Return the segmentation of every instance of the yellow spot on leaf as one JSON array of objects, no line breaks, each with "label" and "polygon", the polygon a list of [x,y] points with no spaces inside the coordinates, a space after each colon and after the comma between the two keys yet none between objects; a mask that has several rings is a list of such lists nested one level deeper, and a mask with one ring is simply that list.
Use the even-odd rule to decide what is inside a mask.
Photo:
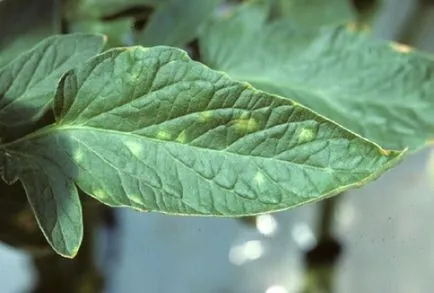
[{"label": "yellow spot on leaf", "polygon": [[73,248],[71,252],[71,256],[74,257],[78,254],[79,248],[79,246],[77,246]]},{"label": "yellow spot on leaf", "polygon": [[409,53],[413,51],[413,48],[407,45],[402,44],[398,43],[392,43],[391,45],[393,49],[394,50],[401,53]]},{"label": "yellow spot on leaf", "polygon": [[245,132],[252,132],[258,130],[258,125],[257,121],[253,118],[249,117],[251,118],[242,118],[233,120],[232,123],[238,131]]},{"label": "yellow spot on leaf", "polygon": [[347,27],[348,31],[353,32],[351,33],[358,32],[367,32],[371,31],[371,26],[368,24],[356,22],[351,22],[347,24]]},{"label": "yellow spot on leaf", "polygon": [[82,160],[84,155],[82,151],[80,150],[78,150],[74,152],[73,157],[76,162],[81,162]]},{"label": "yellow spot on leaf", "polygon": [[264,175],[262,173],[258,172],[257,172],[254,178],[255,182],[259,185],[262,185],[263,184],[265,180],[264,179]]},{"label": "yellow spot on leaf", "polygon": [[131,206],[131,208],[135,209],[137,211],[141,212],[145,211],[143,201],[143,197],[138,194],[130,194],[128,197],[131,202],[135,204],[135,206]]},{"label": "yellow spot on leaf", "polygon": [[177,142],[181,143],[185,143],[186,141],[186,137],[185,130],[183,130],[178,136],[176,139]]},{"label": "yellow spot on leaf", "polygon": [[97,189],[92,192],[92,193],[94,196],[100,200],[104,200],[109,198],[108,197],[105,191],[101,189]]},{"label": "yellow spot on leaf", "polygon": [[171,136],[168,132],[164,131],[159,131],[157,134],[157,138],[160,139],[164,140],[168,140],[172,137]]},{"label": "yellow spot on leaf", "polygon": [[143,152],[143,146],[140,144],[134,141],[126,141],[125,144],[126,146],[131,152],[133,154],[136,156],[138,156],[142,154]]},{"label": "yellow spot on leaf", "polygon": [[131,201],[139,205],[142,205],[142,203],[141,203],[143,199],[139,194],[131,194],[128,196]]},{"label": "yellow spot on leaf", "polygon": [[381,154],[381,155],[385,156],[389,156],[391,152],[390,150],[386,150],[386,149],[381,148],[379,149]]},{"label": "yellow spot on leaf", "polygon": [[201,112],[199,115],[199,120],[202,122],[208,121],[212,114],[212,111],[203,111],[205,112]]},{"label": "yellow spot on leaf", "polygon": [[313,130],[308,128],[303,128],[300,132],[298,137],[298,141],[299,143],[303,143],[311,141],[315,136],[315,134]]}]

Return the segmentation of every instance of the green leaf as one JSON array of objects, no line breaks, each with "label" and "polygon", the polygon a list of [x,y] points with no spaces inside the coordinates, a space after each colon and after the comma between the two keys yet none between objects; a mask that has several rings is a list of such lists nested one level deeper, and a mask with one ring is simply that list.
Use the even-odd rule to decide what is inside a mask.
[{"label": "green leaf", "polygon": [[[60,82],[55,99],[56,124],[5,146],[7,150],[38,157],[53,158],[84,192],[111,206],[125,206],[174,214],[239,216],[281,210],[324,198],[368,182],[398,162],[402,153],[386,151],[292,101],[256,90],[247,84],[234,81],[222,74],[190,60],[184,51],[166,47],[143,48],[133,47],[108,51],[65,75]],[[57,152],[47,147],[57,145]]]},{"label": "green leaf", "polygon": [[36,255],[46,251],[50,248],[45,238],[38,227],[37,223],[34,219],[33,212],[30,207],[24,190],[20,184],[8,185],[0,181],[0,241],[16,248],[22,249],[29,253]]},{"label": "green leaf", "polygon": [[[19,160],[21,169],[18,175],[26,193],[28,200],[35,215],[37,221],[45,237],[56,252],[65,257],[71,258],[75,256],[78,250],[82,240],[83,234],[82,211],[77,189],[72,179],[64,173],[62,163],[58,158],[63,154],[62,149],[58,147],[58,141],[49,137],[44,139],[42,144],[36,139],[31,141],[29,145],[27,141],[23,141],[15,151],[11,153],[14,158]],[[28,152],[19,150],[22,149],[30,148],[33,150]],[[6,169],[15,167],[6,165]]]},{"label": "green leaf", "polygon": [[74,35],[53,36],[41,42],[29,51],[21,55],[0,70],[0,133],[13,132],[17,129],[21,128],[33,123],[42,117],[47,108],[51,103],[54,96],[57,84],[62,74],[68,70],[89,58],[97,54],[103,48],[104,40],[102,36],[85,34],[78,34]]},{"label": "green leaf", "polygon": [[[246,5],[229,18],[211,25],[203,35],[200,42],[201,55],[205,63],[215,69],[227,72],[232,78],[249,82],[256,87],[297,101],[351,130],[387,148],[398,149],[409,147],[415,150],[423,146],[434,137],[434,99],[434,84],[433,80],[434,66],[432,57],[421,54],[403,46],[373,39],[367,34],[356,33],[345,27],[324,28],[320,30],[304,30],[284,22],[266,23],[266,16],[260,7],[253,5]],[[232,45],[234,39],[238,40],[236,46]]]},{"label": "green leaf", "polygon": [[[292,22],[303,27],[317,27],[325,25],[347,23],[356,19],[355,12],[351,4],[351,0],[330,0],[326,1],[322,0],[277,0],[275,9],[274,10],[278,17],[286,18]],[[268,2],[270,1],[266,0],[264,1]]]},{"label": "green leaf", "polygon": [[99,18],[108,17],[127,10],[136,8],[149,7],[154,7],[160,5],[168,0],[66,0],[66,4],[67,9],[65,10],[67,19],[74,20],[81,19],[81,20],[88,19],[95,19]]},{"label": "green leaf", "polygon": [[60,33],[60,9],[58,0],[4,0],[0,2],[0,28],[7,28],[1,30],[0,39],[0,67],[4,65],[21,53],[27,50],[35,45],[43,39],[53,34]]},{"label": "green leaf", "polygon": [[221,0],[171,0],[159,6],[154,14],[152,14],[147,25],[142,33],[138,37],[139,43],[145,46],[168,45],[180,47],[197,37],[198,29],[212,14]]},{"label": "green leaf", "polygon": [[76,33],[80,32],[85,33],[95,33],[104,34],[107,38],[106,48],[112,48],[114,47],[131,45],[133,42],[133,31],[134,23],[133,18],[123,18],[123,19],[111,21],[90,20],[74,21],[70,22],[69,27],[71,32]]}]

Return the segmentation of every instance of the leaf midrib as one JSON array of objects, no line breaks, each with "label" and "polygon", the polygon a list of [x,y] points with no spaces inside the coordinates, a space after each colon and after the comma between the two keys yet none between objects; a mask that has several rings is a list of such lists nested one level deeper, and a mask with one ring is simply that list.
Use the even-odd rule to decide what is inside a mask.
[{"label": "leaf midrib", "polygon": [[[107,133],[115,134],[121,136],[130,136],[139,139],[147,139],[156,143],[161,144],[170,144],[186,146],[206,151],[223,153],[224,152],[228,155],[236,157],[246,157],[257,158],[265,160],[272,160],[282,162],[287,164],[292,165],[300,169],[307,168],[315,170],[319,170],[323,172],[327,172],[327,167],[321,168],[323,167],[314,166],[306,164],[301,164],[290,161],[280,159],[273,157],[265,157],[254,155],[248,155],[240,154],[223,150],[220,150],[185,144],[170,140],[161,140],[154,137],[144,136],[146,135],[140,135],[129,132],[123,132],[110,129],[104,129],[93,127],[86,126],[68,125],[57,125],[50,128],[52,132],[73,131],[91,131]],[[348,170],[341,170],[330,168],[333,172],[348,172]],[[358,173],[367,173],[359,171]]]}]

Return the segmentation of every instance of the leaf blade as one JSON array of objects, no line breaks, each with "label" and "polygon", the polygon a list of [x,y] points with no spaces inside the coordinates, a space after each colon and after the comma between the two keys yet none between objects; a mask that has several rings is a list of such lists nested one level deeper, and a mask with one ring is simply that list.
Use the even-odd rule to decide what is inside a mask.
[{"label": "leaf blade", "polygon": [[[18,55],[36,44],[50,35],[60,33],[60,6],[58,0],[35,0],[30,2],[25,0],[15,0],[13,1],[2,1],[0,4],[0,27],[9,29],[3,30],[0,39],[0,67],[6,64]],[[26,9],[22,9],[25,5]]]},{"label": "leaf blade", "polygon": [[352,7],[351,2],[346,0],[334,0],[330,1],[312,0],[278,0],[276,4],[276,9],[281,18],[285,18],[302,27],[310,27],[312,28],[326,25],[347,23],[356,19],[355,11]]},{"label": "leaf blade", "polygon": [[198,32],[198,28],[206,21],[216,8],[221,0],[205,0],[201,1],[191,0],[170,0],[157,7],[157,10],[152,14],[148,23],[144,30],[138,36],[139,43],[144,46],[168,45],[173,46],[182,47],[190,41],[195,38]]},{"label": "leaf blade", "polygon": [[167,213],[235,216],[253,214],[284,209],[325,197],[373,179],[399,161],[403,153],[386,151],[292,101],[255,90],[247,84],[233,81],[226,76],[190,60],[183,51],[164,47],[147,49],[137,48],[112,50],[97,57],[62,77],[55,100],[55,112],[57,123],[53,130],[69,138],[68,156],[78,169],[76,183],[86,193],[107,204],[114,206],[128,206],[143,210],[153,210]]},{"label": "leaf blade", "polygon": [[20,173],[19,177],[27,196],[29,202],[38,224],[51,247],[61,256],[69,258],[73,258],[77,253],[82,241],[83,235],[82,211],[77,189],[73,181],[65,175],[62,169],[55,163],[49,159],[41,157],[32,158],[28,156],[24,157],[20,154],[20,163],[26,166]]},{"label": "leaf blade", "polygon": [[95,55],[102,49],[104,41],[102,36],[86,34],[76,34],[74,35],[53,36],[44,40],[29,51],[21,55],[4,67],[0,69],[0,125],[4,128],[14,129],[23,125],[30,124],[39,119],[50,104],[54,95],[57,83],[63,73],[87,59]]},{"label": "leaf blade", "polygon": [[[265,19],[253,27],[247,15],[256,15],[262,12],[256,5],[246,5],[238,11],[229,19],[215,23],[202,35],[200,43],[202,57],[212,68],[225,71],[234,79],[247,81],[260,89],[293,99],[353,131],[387,148],[396,149],[403,149],[408,147],[413,151],[420,149],[432,138],[434,127],[430,114],[433,110],[434,104],[429,98],[434,91],[434,87],[430,81],[434,66],[432,57],[427,56],[400,45],[371,39],[367,34],[353,32],[350,27],[331,27],[318,30],[305,30],[289,25],[286,21],[266,23]],[[239,45],[235,48],[226,40],[236,38],[240,39]],[[254,50],[245,51],[252,46]],[[232,28],[237,24],[237,29]]]}]

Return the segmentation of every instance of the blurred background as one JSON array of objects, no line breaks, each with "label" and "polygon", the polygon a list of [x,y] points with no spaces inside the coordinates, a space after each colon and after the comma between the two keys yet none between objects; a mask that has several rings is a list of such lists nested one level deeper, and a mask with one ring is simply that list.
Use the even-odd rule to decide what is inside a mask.
[{"label": "blurred background", "polygon": [[[308,205],[288,211],[254,218],[233,219],[180,217],[141,213],[126,209],[102,209],[92,203],[88,204],[86,241],[78,257],[71,262],[37,248],[40,243],[31,243],[32,247],[23,246],[18,240],[0,242],[0,293],[12,293],[39,292],[93,292],[116,293],[142,292],[183,293],[199,292],[214,293],[307,293],[311,292],[362,293],[420,293],[430,292],[434,286],[434,234],[431,226],[434,219],[434,187],[428,171],[430,149],[409,157],[399,166],[363,188],[351,191],[335,199]],[[426,51],[434,51],[434,1],[400,0],[383,0],[374,22],[373,33],[375,37],[403,42]],[[18,219],[23,227],[33,233],[40,233],[23,213]],[[1,232],[0,241],[8,236]],[[88,219],[93,217],[98,218],[94,223]]]}]

